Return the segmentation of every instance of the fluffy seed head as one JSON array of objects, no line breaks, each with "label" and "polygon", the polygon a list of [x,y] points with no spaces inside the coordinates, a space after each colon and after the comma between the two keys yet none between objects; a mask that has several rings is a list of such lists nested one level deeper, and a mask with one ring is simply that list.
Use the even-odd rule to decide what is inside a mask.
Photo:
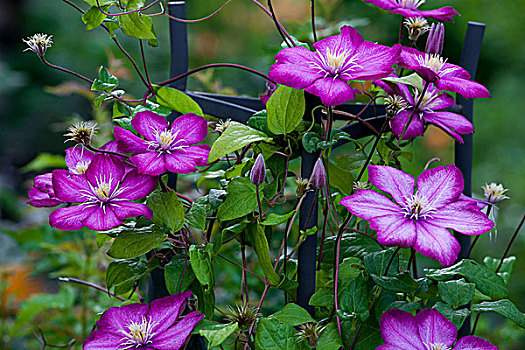
[{"label": "fluffy seed head", "polygon": [[481,188],[484,190],[484,194],[487,202],[494,204],[505,199],[511,198],[503,194],[509,189],[505,189],[502,184],[490,183],[492,184],[486,184]]},{"label": "fluffy seed head", "polygon": [[48,48],[52,46],[53,41],[52,40],[52,35],[42,34],[44,33],[38,33],[31,36],[26,39],[22,39],[28,46],[24,51],[31,51],[35,53],[40,57],[44,56]]},{"label": "fluffy seed head", "polygon": [[409,107],[409,105],[405,99],[401,96],[397,95],[392,95],[385,98],[385,102],[387,117],[392,118],[396,115],[401,111]]},{"label": "fluffy seed head", "polygon": [[245,330],[249,328],[254,321],[259,317],[256,307],[252,307],[249,305],[241,305],[237,304],[235,307],[227,306],[228,311],[229,313],[226,317],[232,322],[236,322],[241,330]]},{"label": "fluffy seed head", "polygon": [[413,41],[417,41],[418,38],[424,33],[429,30],[428,22],[422,17],[409,17],[411,18],[406,18],[403,22],[408,31],[408,34],[409,40]]},{"label": "fluffy seed head", "polygon": [[69,137],[65,142],[69,141],[73,141],[79,144],[86,145],[90,145],[93,137],[97,132],[98,128],[96,123],[90,121],[86,122],[82,121],[83,122],[76,122],[68,128],[69,133],[64,134],[64,136]]},{"label": "fluffy seed head", "polygon": [[320,326],[319,324],[313,323],[306,323],[299,326],[299,330],[296,336],[301,340],[306,342],[309,348],[315,349],[318,345],[319,336],[325,327]]}]

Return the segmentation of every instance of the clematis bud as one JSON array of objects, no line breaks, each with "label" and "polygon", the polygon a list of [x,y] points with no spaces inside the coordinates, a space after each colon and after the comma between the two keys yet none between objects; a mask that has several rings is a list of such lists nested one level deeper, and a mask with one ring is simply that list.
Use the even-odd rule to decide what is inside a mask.
[{"label": "clematis bud", "polygon": [[408,36],[410,41],[415,41],[424,33],[429,30],[428,23],[423,17],[409,17],[411,18],[406,18],[403,22],[408,31]]},{"label": "clematis bud", "polygon": [[250,179],[253,184],[258,185],[259,185],[264,182],[266,171],[264,159],[262,155],[263,154],[259,154],[251,171],[250,175]]},{"label": "clematis bud", "polygon": [[398,95],[392,95],[385,98],[386,113],[388,118],[392,118],[396,115],[401,111],[409,107],[409,105],[404,98]]},{"label": "clematis bud", "polygon": [[326,184],[326,173],[325,168],[321,159],[320,157],[315,164],[314,167],[312,174],[312,184],[314,188],[319,189],[323,188]]},{"label": "clematis bud", "polygon": [[63,135],[70,138],[65,141],[65,142],[69,141],[73,141],[80,144],[87,146],[91,144],[91,140],[98,130],[97,124],[93,122],[89,121],[87,122],[77,122],[68,128],[69,133]]},{"label": "clematis bud", "polygon": [[490,184],[485,184],[482,188],[484,191],[485,198],[488,203],[494,204],[499,202],[505,199],[509,199],[510,197],[504,195],[504,193],[509,189],[504,189],[503,185],[501,184],[492,183],[489,185]]},{"label": "clematis bud", "polygon": [[429,54],[436,54],[441,55],[443,49],[444,37],[444,25],[441,23],[437,24],[433,23],[431,26],[426,45],[425,52]]},{"label": "clematis bud", "polygon": [[52,35],[50,35],[39,33],[41,34],[35,34],[31,36],[26,39],[22,39],[29,47],[22,51],[31,51],[35,53],[40,57],[44,56],[48,48],[52,46],[53,41],[52,40]]}]

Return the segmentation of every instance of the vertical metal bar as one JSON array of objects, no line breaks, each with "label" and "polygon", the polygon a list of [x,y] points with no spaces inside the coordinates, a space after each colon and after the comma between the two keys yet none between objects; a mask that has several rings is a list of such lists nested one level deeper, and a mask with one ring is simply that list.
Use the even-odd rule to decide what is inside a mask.
[{"label": "vertical metal bar", "polygon": [[[473,22],[469,22],[460,61],[460,65],[470,74],[474,80],[479,59],[485,28],[485,24]],[[473,149],[473,134],[463,136],[464,144],[456,142],[455,147],[455,165],[462,171],[464,180],[464,188],[463,193],[468,196],[472,196],[472,171]],[[469,121],[473,123],[473,99],[466,99],[459,95],[457,96],[457,104],[462,106],[462,113]],[[471,240],[469,236],[456,233],[455,236],[459,241],[461,248],[458,259],[468,258],[467,254],[470,248]],[[459,337],[470,335],[471,326],[470,315],[465,321],[458,333]]]},{"label": "vertical metal bar", "polygon": [[[314,313],[314,308],[308,304],[311,297],[315,292],[316,266],[317,233],[307,237],[298,250],[298,266],[297,279],[298,283],[297,296],[297,304],[306,309],[312,316]],[[299,218],[299,227],[301,231],[318,225],[318,201],[313,191],[306,194],[306,197],[300,209]],[[308,153],[303,149],[301,157],[301,178],[310,178],[313,168],[319,156],[319,153]],[[321,103],[319,99],[310,94],[306,93],[306,105],[305,118],[310,119],[312,109]],[[307,222],[309,215],[311,220]],[[310,211],[312,212],[310,217]]]}]

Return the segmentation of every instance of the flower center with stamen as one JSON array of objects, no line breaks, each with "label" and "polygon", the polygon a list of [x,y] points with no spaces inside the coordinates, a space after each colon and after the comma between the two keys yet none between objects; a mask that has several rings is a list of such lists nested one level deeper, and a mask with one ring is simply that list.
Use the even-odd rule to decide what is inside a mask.
[{"label": "flower center with stamen", "polygon": [[108,201],[110,197],[111,185],[111,178],[108,184],[108,182],[102,182],[98,183],[98,185],[94,190],[99,199],[104,202]]},{"label": "flower center with stamen", "polygon": [[426,345],[426,350],[449,350],[450,348],[446,346],[447,345],[441,343],[435,344],[430,344],[424,343],[425,347]]},{"label": "flower center with stamen", "polygon": [[141,323],[137,323],[132,321],[127,327],[129,331],[120,330],[119,332],[125,336],[122,341],[118,348],[121,349],[127,349],[138,348],[153,343],[152,338],[157,334],[153,331],[153,327],[159,323],[155,322],[151,322],[151,318],[149,321],[143,315]]},{"label": "flower center with stamen", "polygon": [[425,3],[426,0],[397,0],[398,5],[406,9],[416,9],[424,3]]},{"label": "flower center with stamen", "polygon": [[431,207],[427,199],[423,197],[417,193],[409,197],[405,197],[406,199],[403,209],[405,217],[409,217],[411,219],[415,219],[417,220],[421,218],[425,219],[432,216],[430,215],[436,208]]},{"label": "flower center with stamen", "polygon": [[159,155],[163,153],[171,153],[171,151],[176,150],[183,149],[190,146],[186,145],[181,145],[181,143],[184,143],[184,139],[177,137],[180,131],[180,129],[174,133],[167,129],[162,131],[155,130],[154,132],[155,136],[155,140],[151,141],[147,141],[150,147],[154,149],[155,151],[159,152]]},{"label": "flower center with stamen", "polygon": [[77,163],[74,169],[71,170],[76,174],[85,174],[90,163],[91,162],[81,161]]},{"label": "flower center with stamen", "polygon": [[421,96],[421,92],[419,90],[415,89],[413,90],[414,100],[415,101],[419,101],[420,97],[422,99],[421,100],[418,107],[418,111],[434,112],[430,106],[437,97],[439,97],[439,93],[437,93],[437,90],[431,91],[427,90],[423,96]]},{"label": "flower center with stamen", "polygon": [[455,67],[444,69],[443,68],[447,61],[447,59],[442,57],[437,54],[430,54],[426,53],[424,56],[420,55],[416,56],[416,59],[420,66],[426,67],[431,70],[439,76],[442,76],[458,69]]},{"label": "flower center with stamen", "polygon": [[328,47],[324,53],[317,51],[318,56],[322,64],[317,63],[313,63],[314,68],[318,69],[327,76],[332,76],[336,78],[340,75],[356,69],[362,67],[356,63],[357,59],[356,55],[352,55],[350,51],[340,49],[336,47],[332,49]]}]

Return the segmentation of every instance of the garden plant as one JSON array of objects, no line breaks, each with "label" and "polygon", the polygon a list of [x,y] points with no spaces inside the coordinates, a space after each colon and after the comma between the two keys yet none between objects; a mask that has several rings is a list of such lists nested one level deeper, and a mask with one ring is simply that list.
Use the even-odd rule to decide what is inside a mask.
[{"label": "garden plant", "polygon": [[[274,48],[274,61],[265,73],[239,64],[214,62],[189,70],[183,66],[165,82],[150,79],[144,46],[157,47],[156,20],[190,25],[219,15],[230,0],[204,18],[189,21],[168,10],[174,4],[158,0],[65,0],[58,2],[78,13],[88,30],[103,30],[136,70],[144,94],[133,97],[106,66],[100,66],[97,76],[87,77],[46,60],[46,52],[53,49],[53,34],[36,34],[23,40],[45,66],[74,76],[93,90],[93,106],[111,111],[111,125],[85,120],[72,125],[66,135],[65,168],[36,176],[28,195],[30,206],[51,208],[48,225],[62,231],[75,231],[98,254],[109,258],[102,283],[72,276],[66,267],[56,277],[64,287],[58,299],[34,301],[38,309],[55,308],[71,314],[71,286],[81,287],[83,314],[98,314],[84,319],[84,339],[59,344],[46,340],[46,328],[34,333],[43,348],[124,349],[272,349],[493,350],[500,346],[475,334],[478,322],[485,312],[495,312],[525,328],[525,316],[510,299],[507,286],[516,258],[507,254],[524,221],[512,233],[505,252],[489,252],[482,262],[469,259],[479,240],[495,234],[495,204],[510,197],[501,184],[486,182],[483,200],[471,197],[469,177],[458,164],[444,164],[433,157],[416,174],[408,174],[404,166],[412,160],[413,140],[424,135],[430,124],[441,129],[459,145],[469,142],[475,129],[467,110],[455,101],[491,97],[490,92],[464,69],[442,57],[445,35],[444,22],[452,22],[459,13],[451,7],[429,9],[424,0],[362,0],[377,9],[377,20],[392,15],[400,21],[398,42],[388,47],[362,35],[353,25],[341,25],[335,34],[324,35],[312,0],[310,40],[302,43],[280,22],[271,2],[250,1],[275,23],[283,44]],[[245,119],[228,114],[222,115],[204,102],[212,95],[186,92],[180,83],[192,75],[216,68],[244,71],[247,75],[257,75],[266,85],[266,91],[250,106],[261,106]],[[137,39],[141,55],[133,58],[118,40],[125,36]]]}]

